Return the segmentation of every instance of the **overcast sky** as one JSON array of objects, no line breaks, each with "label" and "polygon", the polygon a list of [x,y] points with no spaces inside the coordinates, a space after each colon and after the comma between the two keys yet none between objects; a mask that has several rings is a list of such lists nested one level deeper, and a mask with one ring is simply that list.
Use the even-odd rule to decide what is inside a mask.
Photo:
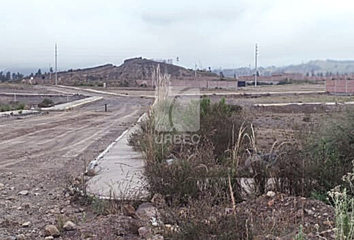
[{"label": "overcast sky", "polygon": [[61,69],[84,67],[108,63],[121,64],[124,59],[139,56],[163,59],[179,57],[181,66],[193,67],[195,62],[204,68],[235,67],[254,65],[254,46],[256,42],[260,45],[259,61],[261,66],[296,64],[315,59],[354,59],[354,1],[349,0],[226,0],[119,0],[0,0],[0,69],[18,67],[43,68],[54,63],[54,44],[58,42],[59,54],[59,64]]}]

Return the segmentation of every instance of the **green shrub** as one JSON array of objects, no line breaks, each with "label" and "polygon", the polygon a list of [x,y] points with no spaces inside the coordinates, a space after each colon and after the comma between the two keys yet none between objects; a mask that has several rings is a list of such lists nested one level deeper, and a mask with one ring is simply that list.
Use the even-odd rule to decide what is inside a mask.
[{"label": "green shrub", "polygon": [[0,112],[10,111],[23,110],[25,109],[26,105],[23,103],[15,102],[11,102],[8,104],[0,104]]},{"label": "green shrub", "polygon": [[[129,139],[129,144],[140,150],[145,154],[146,164],[144,174],[148,183],[149,191],[152,194],[159,193],[173,198],[182,204],[186,203],[189,198],[196,199],[207,193],[219,194],[220,192],[229,193],[229,184],[228,177],[231,176],[231,183],[236,201],[241,201],[240,187],[238,181],[235,177],[236,171],[231,171],[234,166],[230,158],[230,153],[229,149],[233,147],[235,140],[241,127],[246,120],[241,108],[228,106],[224,99],[218,103],[212,105],[209,99],[203,99],[200,103],[200,130],[195,133],[199,136],[200,141],[194,144],[190,144],[183,140],[179,143],[172,141],[165,142],[160,140],[169,137],[179,136],[180,133],[173,131],[166,133],[156,131],[156,124],[170,120],[165,116],[159,116],[156,118],[155,114],[159,114],[162,112],[156,111],[151,114],[148,119],[140,124],[140,130],[132,134]],[[191,102],[189,106],[185,106],[178,110],[181,122],[186,125],[195,124],[195,119],[199,119],[194,116],[192,110],[195,106],[196,102]],[[162,104],[158,107],[165,108],[171,106],[167,102]]]},{"label": "green shrub", "polygon": [[53,100],[46,98],[42,101],[42,102],[38,104],[38,107],[43,108],[50,107],[54,106],[54,104]]}]

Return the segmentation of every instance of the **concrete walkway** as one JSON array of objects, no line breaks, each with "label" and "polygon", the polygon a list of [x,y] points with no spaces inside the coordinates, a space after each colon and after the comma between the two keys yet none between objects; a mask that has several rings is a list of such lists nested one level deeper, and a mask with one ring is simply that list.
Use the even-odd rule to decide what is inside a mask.
[{"label": "concrete walkway", "polygon": [[42,108],[42,110],[47,111],[63,111],[72,109],[77,107],[103,99],[103,97],[88,97],[90,98],[86,98],[75,101],[70,102],[56,105],[52,107],[46,108]]},{"label": "concrete walkway", "polygon": [[137,125],[126,131],[99,156],[95,160],[91,162],[89,168],[93,169],[98,172],[94,177],[89,180],[87,190],[89,194],[95,195],[102,199],[133,200],[144,200],[148,195],[144,188],[145,184],[142,178],[143,176],[144,162],[142,153],[135,151],[132,147],[128,145],[128,138],[131,133],[135,131],[138,126]]},{"label": "concrete walkway", "polygon": [[277,103],[259,104],[254,104],[255,107],[264,107],[281,106],[289,106],[296,105],[300,106],[315,105],[326,105],[330,106],[343,105],[354,105],[354,102],[309,102],[305,103]]}]

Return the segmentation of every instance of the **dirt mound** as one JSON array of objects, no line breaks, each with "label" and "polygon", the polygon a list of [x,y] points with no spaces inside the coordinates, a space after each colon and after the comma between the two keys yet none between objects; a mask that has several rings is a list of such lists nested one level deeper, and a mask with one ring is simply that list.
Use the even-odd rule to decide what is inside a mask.
[{"label": "dirt mound", "polygon": [[305,239],[322,239],[318,236],[325,237],[328,239],[333,239],[334,217],[334,209],[331,207],[320,201],[299,197],[288,196],[283,194],[279,194],[274,197],[262,196],[254,200],[247,201],[242,203],[237,206],[238,211],[243,212],[245,211],[249,214],[253,228],[254,235],[258,237],[254,239],[293,239],[299,231],[301,224],[303,227],[303,233],[308,237]]}]

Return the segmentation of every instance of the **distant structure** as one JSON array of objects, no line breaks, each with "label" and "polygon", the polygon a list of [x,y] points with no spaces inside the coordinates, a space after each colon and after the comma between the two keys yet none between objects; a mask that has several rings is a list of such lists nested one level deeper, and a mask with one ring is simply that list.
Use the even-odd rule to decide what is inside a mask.
[{"label": "distant structure", "polygon": [[[173,65],[173,59],[150,59],[153,61],[162,63],[169,64]],[[179,58],[177,58],[177,63],[179,60]]]},{"label": "distant structure", "polygon": [[57,44],[55,44],[55,85],[59,84],[58,83],[58,79],[57,68],[57,55],[58,57],[57,50]]},{"label": "distant structure", "polygon": [[345,78],[332,80],[326,80],[326,91],[331,94],[342,95],[354,95],[354,80],[351,80],[350,76]]}]

